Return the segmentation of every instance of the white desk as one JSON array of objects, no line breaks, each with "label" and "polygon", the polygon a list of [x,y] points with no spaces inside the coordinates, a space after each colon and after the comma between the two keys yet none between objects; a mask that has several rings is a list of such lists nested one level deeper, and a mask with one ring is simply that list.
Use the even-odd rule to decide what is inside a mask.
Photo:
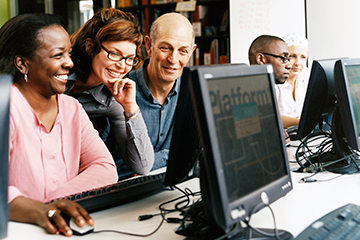
[{"label": "white desk", "polygon": [[[336,208],[348,203],[360,204],[360,174],[342,176],[333,180],[324,182],[304,183],[299,183],[300,179],[305,176],[309,176],[312,174],[300,173],[292,173],[293,190],[284,197],[275,202],[271,206],[275,213],[276,223],[278,228],[287,230],[296,236],[311,223],[323,215]],[[95,230],[111,229],[140,234],[146,234],[152,232],[160,224],[161,217],[157,216],[145,221],[138,221],[138,216],[145,214],[154,214],[159,212],[158,207],[161,203],[182,195],[179,191],[165,191],[147,198],[131,203],[91,214],[95,221]],[[63,236],[59,236],[47,234],[45,230],[34,225],[11,222],[9,222],[8,229],[8,236],[5,240],[33,239],[40,240],[44,239],[48,240],[55,239],[68,239]],[[105,240],[110,239],[170,239],[174,240],[179,239],[184,239],[184,237],[176,234],[174,230],[179,224],[164,223],[157,233],[146,238],[136,237],[111,233],[90,234],[85,237],[74,236],[70,239],[77,239],[86,238],[86,240],[97,239]],[[255,227],[260,227],[273,228],[273,222],[271,214],[269,210],[265,208],[252,216],[250,224]],[[179,185],[180,188],[188,187],[194,192],[199,190],[199,183],[198,179],[194,179]],[[330,179],[338,175],[330,173],[320,173],[314,176],[317,180]],[[294,148],[288,148],[288,152],[290,156],[294,152]]]}]

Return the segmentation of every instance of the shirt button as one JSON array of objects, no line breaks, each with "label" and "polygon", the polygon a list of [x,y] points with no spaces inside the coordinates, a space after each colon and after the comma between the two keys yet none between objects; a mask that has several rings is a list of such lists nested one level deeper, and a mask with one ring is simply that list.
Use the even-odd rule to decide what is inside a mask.
[{"label": "shirt button", "polygon": [[160,136],[163,136],[165,134],[161,133],[160,132]]},{"label": "shirt button", "polygon": [[106,100],[101,100],[102,103],[106,102],[104,101]]}]

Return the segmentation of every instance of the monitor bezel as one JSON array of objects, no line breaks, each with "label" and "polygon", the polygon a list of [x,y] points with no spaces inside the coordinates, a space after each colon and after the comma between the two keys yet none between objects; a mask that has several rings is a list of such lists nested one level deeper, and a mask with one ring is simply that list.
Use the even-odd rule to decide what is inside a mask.
[{"label": "monitor bezel", "polygon": [[190,68],[184,67],[182,75],[179,83],[180,85],[179,95],[174,116],[174,123],[168,157],[165,176],[163,184],[166,186],[172,187],[182,182],[198,176],[198,160],[201,154],[202,149],[201,148],[197,125],[195,117],[193,102],[190,93],[189,84],[190,72]]},{"label": "monitor bezel", "polygon": [[[253,208],[263,201],[262,196],[265,191],[269,198],[269,204],[286,195],[292,188],[292,183],[285,145],[285,141],[281,119],[278,109],[275,91],[275,81],[273,73],[273,69],[271,65],[253,65],[249,66],[243,65],[229,64],[231,65],[221,65],[203,66],[193,69],[190,86],[193,99],[194,98],[196,114],[200,133],[200,140],[204,150],[204,158],[200,165],[200,180],[202,196],[205,207],[217,225],[226,231],[234,224],[244,219],[250,215]],[[284,163],[286,172],[283,176],[267,185],[260,188],[233,202],[229,202],[225,181],[222,169],[222,164],[217,137],[216,130],[211,126],[215,126],[207,84],[208,78],[215,79],[237,77],[242,76],[261,75],[263,74],[268,75],[269,83],[274,110],[276,114],[279,137],[284,158]],[[231,212],[235,207],[239,209],[239,216],[234,219],[231,216]],[[258,210],[265,206],[261,206]],[[244,215],[241,215],[243,211]]]},{"label": "monitor bezel", "polygon": [[[298,126],[297,133],[297,139],[301,140],[307,136],[315,129],[317,125],[321,123],[323,118],[331,115],[335,107],[336,96],[335,95],[334,70],[334,66],[337,59],[324,59],[320,60],[314,60],[312,64],[308,85],[305,97],[300,119]],[[317,74],[322,73],[326,78],[319,78]]]},{"label": "monitor bezel", "polygon": [[13,79],[12,75],[2,74],[0,76],[0,95],[1,93],[0,110],[1,113],[0,118],[0,123],[1,127],[0,132],[0,161],[1,165],[0,172],[0,239],[7,237],[7,225],[9,220],[8,193],[8,173],[9,151],[9,129],[10,107],[10,91]]},{"label": "monitor bezel", "polygon": [[[344,137],[347,143],[351,148],[356,150],[360,150],[359,135],[354,114],[354,110],[352,107],[352,103],[350,90],[349,83],[346,71],[346,66],[360,66],[360,58],[355,58],[353,59],[340,59],[335,63],[334,72],[337,100],[339,115],[340,122],[337,123],[338,128],[337,131],[338,137]],[[341,128],[339,131],[339,123]]]}]

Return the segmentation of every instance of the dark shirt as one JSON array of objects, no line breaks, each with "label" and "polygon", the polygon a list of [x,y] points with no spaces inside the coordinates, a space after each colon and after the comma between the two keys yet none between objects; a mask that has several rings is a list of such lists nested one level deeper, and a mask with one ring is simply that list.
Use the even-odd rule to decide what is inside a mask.
[{"label": "dark shirt", "polygon": [[154,148],[155,155],[155,159],[152,171],[153,170],[166,166],[167,162],[173,129],[174,121],[174,116],[179,94],[178,94],[180,87],[180,78],[176,79],[175,83],[173,88],[167,97],[163,105],[160,104],[152,95],[146,84],[144,76],[143,70],[148,64],[149,60],[145,60],[143,64],[140,68],[129,73],[129,78],[134,80],[136,83],[137,94],[136,92],[136,101],[139,106],[146,124],[151,142]]},{"label": "dark shirt", "polygon": [[147,129],[141,113],[136,117],[130,120],[126,121],[123,108],[115,99],[105,85],[101,84],[93,88],[75,94],[69,93],[76,81],[76,76],[73,74],[69,76],[66,93],[76,98],[81,103],[88,115],[94,126],[98,131],[101,138],[106,142],[109,149],[113,156],[118,167],[119,176],[129,175],[129,172],[120,172],[128,170],[122,164],[123,161],[129,169],[134,172],[140,174],[145,174],[149,172],[153,166],[154,158],[153,148],[151,144],[150,139],[147,133]]}]

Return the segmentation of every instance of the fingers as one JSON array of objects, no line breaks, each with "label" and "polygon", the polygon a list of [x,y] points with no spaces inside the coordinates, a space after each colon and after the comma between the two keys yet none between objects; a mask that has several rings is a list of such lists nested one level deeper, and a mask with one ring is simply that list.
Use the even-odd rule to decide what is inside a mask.
[{"label": "fingers", "polygon": [[[50,209],[47,213],[49,220],[50,225],[47,225],[46,228],[50,233],[56,233],[62,232],[66,236],[72,236],[73,233],[64,217],[65,215],[60,213],[65,213],[69,218],[73,218],[78,226],[83,227],[87,223],[92,226],[94,223],[94,221],[88,213],[83,207],[76,203],[65,199],[62,199],[49,204],[49,209]],[[50,221],[53,223],[51,225]]]},{"label": "fingers", "polygon": [[[123,92],[125,88],[129,89],[133,89],[135,92],[135,83],[133,80],[126,78],[122,79],[109,79],[108,82],[109,84],[107,85],[110,90],[112,90],[113,95],[119,95],[123,94]],[[111,87],[109,86],[112,85]]]},{"label": "fingers", "polygon": [[[52,226],[56,225],[57,226],[57,230],[55,233],[55,234],[59,234],[57,233],[61,232],[66,236],[72,236],[73,232],[72,231],[65,220],[62,216],[60,211],[56,210],[55,211],[55,213],[50,217],[49,218],[51,222],[55,225],[51,224]],[[47,228],[50,233],[54,233],[51,228],[50,226],[49,229]],[[54,210],[49,210],[48,212],[48,216],[50,216],[49,212]]]}]

